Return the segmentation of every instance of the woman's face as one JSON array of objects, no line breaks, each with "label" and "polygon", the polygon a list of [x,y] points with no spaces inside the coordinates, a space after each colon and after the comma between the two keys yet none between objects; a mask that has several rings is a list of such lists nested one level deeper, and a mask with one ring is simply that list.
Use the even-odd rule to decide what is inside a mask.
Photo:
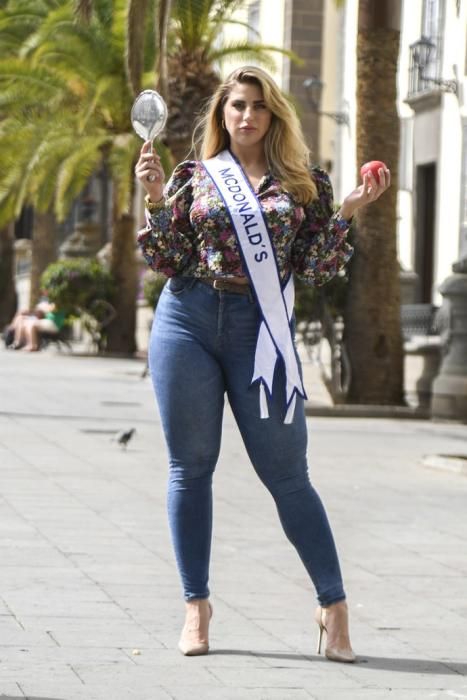
[{"label": "woman's face", "polygon": [[272,113],[265,103],[261,89],[258,85],[249,83],[236,83],[229,95],[224,107],[223,117],[226,129],[230,136],[231,146],[243,147],[256,145],[262,143],[271,123]]}]

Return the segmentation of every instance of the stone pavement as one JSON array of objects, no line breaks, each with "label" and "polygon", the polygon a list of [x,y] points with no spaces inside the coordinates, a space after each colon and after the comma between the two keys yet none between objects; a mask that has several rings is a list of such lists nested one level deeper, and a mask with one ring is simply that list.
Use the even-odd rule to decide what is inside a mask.
[{"label": "stone pavement", "polygon": [[[214,614],[211,630],[211,652],[207,657],[185,658],[175,649],[183,619],[183,608],[170,545],[165,512],[166,457],[149,378],[141,379],[143,362],[59,354],[52,348],[36,355],[0,350],[0,700],[65,700],[402,700],[467,698],[467,478],[463,474],[433,468],[439,455],[467,455],[467,426],[458,424],[411,420],[309,417],[311,477],[326,502],[340,551],[351,611],[352,639],[360,661],[352,666],[333,663],[315,655],[314,597],[298,558],[282,534],[272,501],[252,472],[230,413],[226,412],[223,447],[215,482],[215,525],[211,582]],[[110,439],[117,431],[133,426],[137,431],[126,452]]]}]

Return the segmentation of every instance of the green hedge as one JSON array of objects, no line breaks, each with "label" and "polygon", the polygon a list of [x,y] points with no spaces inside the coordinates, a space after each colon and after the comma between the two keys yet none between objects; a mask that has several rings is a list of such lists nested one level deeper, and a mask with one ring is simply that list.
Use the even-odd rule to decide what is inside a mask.
[{"label": "green hedge", "polygon": [[57,307],[68,315],[75,315],[79,316],[82,311],[88,308],[93,301],[98,300],[112,301],[114,286],[111,274],[95,259],[85,258],[62,259],[48,266],[41,277],[41,288],[47,291],[48,298],[55,303]]},{"label": "green hedge", "polygon": [[164,286],[167,280],[167,277],[159,273],[149,270],[145,272],[143,279],[143,296],[150,308],[154,309]]}]

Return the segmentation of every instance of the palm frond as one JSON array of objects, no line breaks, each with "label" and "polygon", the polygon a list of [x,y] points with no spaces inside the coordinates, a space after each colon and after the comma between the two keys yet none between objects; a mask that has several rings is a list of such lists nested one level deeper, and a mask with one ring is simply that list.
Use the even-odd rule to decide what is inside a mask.
[{"label": "palm frond", "polygon": [[0,17],[0,35],[2,38],[2,53],[7,56],[6,49],[9,43],[15,50],[15,55],[28,36],[36,30],[44,20],[51,8],[51,3],[37,2],[30,0],[28,2],[18,3],[9,3],[7,7],[2,10]]},{"label": "palm frond", "polygon": [[253,27],[247,22],[241,20],[233,19],[221,19],[220,21],[215,23],[213,22],[206,36],[207,43],[214,42],[218,35],[224,25],[235,26],[241,27],[247,30],[250,35],[253,34],[259,40],[261,36],[260,32]]},{"label": "palm frond", "polygon": [[72,14],[68,5],[62,5],[49,12],[38,24],[35,30],[29,33],[23,44],[19,55],[24,58],[28,55],[44,42],[53,37],[53,32],[58,30],[60,26],[68,23],[72,23]]},{"label": "palm frond", "polygon": [[188,50],[194,50],[199,46],[201,37],[205,34],[214,0],[175,0],[172,13],[174,19],[178,26],[176,31],[181,44]]},{"label": "palm frond", "polygon": [[66,99],[77,110],[76,98],[68,91],[68,86],[64,80],[45,67],[27,71],[25,64],[0,61],[0,112],[5,115],[10,113],[18,115],[26,112],[31,120],[45,111],[55,110]]},{"label": "palm frond", "polygon": [[259,63],[266,68],[274,71],[277,67],[275,62],[270,53],[277,53],[281,55],[286,56],[298,65],[302,65],[303,61],[296,53],[273,45],[257,44],[253,44],[247,41],[223,44],[220,48],[213,48],[209,55],[209,59],[213,62],[218,61],[222,62],[222,60],[228,57],[234,56],[244,61],[248,61],[252,60]]},{"label": "palm frond", "polygon": [[101,148],[109,139],[108,135],[104,134],[100,136],[92,136],[79,139],[77,147],[63,162],[58,172],[55,196],[55,211],[58,221],[63,221],[68,213],[73,202],[84,188],[90,177],[102,160]]},{"label": "palm frond", "polygon": [[10,223],[16,219],[16,202],[15,198],[14,193],[9,190],[3,190],[0,185],[0,227],[5,226]]}]

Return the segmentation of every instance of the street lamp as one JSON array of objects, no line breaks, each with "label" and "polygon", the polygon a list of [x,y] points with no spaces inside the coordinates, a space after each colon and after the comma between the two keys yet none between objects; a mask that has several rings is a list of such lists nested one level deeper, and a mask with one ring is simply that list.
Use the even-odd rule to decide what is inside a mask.
[{"label": "street lamp", "polygon": [[307,92],[308,101],[312,109],[316,114],[329,117],[334,120],[337,124],[350,126],[350,122],[348,112],[344,111],[338,112],[333,112],[321,111],[320,108],[321,96],[324,84],[318,77],[314,76],[303,81],[303,85]]},{"label": "street lamp", "polygon": [[[442,91],[452,93],[458,96],[458,86],[457,75],[455,79],[445,79],[434,77],[426,76],[424,72],[433,61],[436,49],[436,45],[429,37],[422,36],[419,40],[410,45],[412,56],[412,60],[418,71],[419,80],[437,85]],[[453,66],[454,71],[456,75],[456,66]]]}]

